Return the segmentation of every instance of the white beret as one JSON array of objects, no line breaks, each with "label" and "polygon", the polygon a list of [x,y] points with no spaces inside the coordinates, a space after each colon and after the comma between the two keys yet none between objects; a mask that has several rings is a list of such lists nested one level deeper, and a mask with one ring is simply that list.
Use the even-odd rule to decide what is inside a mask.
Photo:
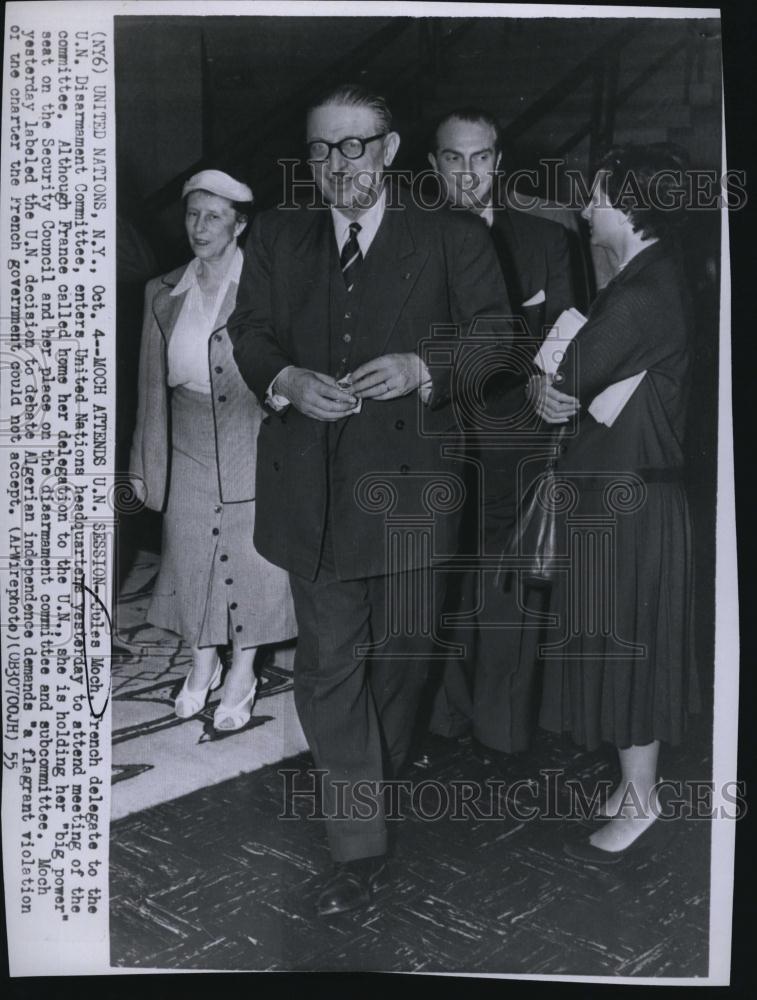
[{"label": "white beret", "polygon": [[203,190],[236,202],[253,202],[253,191],[246,185],[236,180],[224,172],[212,169],[208,169],[199,172],[188,179],[185,183],[182,190],[182,198],[197,190]]}]

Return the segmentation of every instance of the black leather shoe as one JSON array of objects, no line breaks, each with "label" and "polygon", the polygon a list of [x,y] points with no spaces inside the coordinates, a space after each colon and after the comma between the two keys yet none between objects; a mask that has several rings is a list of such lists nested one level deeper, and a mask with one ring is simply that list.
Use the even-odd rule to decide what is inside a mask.
[{"label": "black leather shoe", "polygon": [[319,896],[317,903],[317,912],[319,916],[326,916],[363,908],[370,903],[375,889],[385,882],[388,866],[383,858],[376,858],[374,864],[366,864],[365,860],[338,864],[335,872]]}]

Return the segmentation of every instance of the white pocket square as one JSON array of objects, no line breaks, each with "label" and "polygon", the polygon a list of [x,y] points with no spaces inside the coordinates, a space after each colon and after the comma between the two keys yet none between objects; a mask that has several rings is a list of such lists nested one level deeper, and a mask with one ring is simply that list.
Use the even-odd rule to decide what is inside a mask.
[{"label": "white pocket square", "polygon": [[539,304],[544,303],[546,298],[544,289],[540,289],[537,293],[527,300],[522,303],[523,307],[535,306]]}]

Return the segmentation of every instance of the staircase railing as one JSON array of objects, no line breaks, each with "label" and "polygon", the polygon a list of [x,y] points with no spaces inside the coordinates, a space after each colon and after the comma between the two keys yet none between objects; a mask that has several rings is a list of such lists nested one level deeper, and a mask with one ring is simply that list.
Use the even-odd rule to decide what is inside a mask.
[{"label": "staircase railing", "polygon": [[[178,200],[183,182],[203,167],[230,161],[251,162],[268,141],[301,120],[313,95],[343,80],[362,77],[368,67],[413,26],[417,32],[418,57],[391,81],[392,96],[403,95],[408,116],[422,122],[424,102],[432,96],[436,81],[441,77],[443,55],[480,21],[475,18],[464,18],[451,26],[448,19],[394,17],[343,57],[315,75],[299,89],[299,96],[289,97],[218,146],[212,143],[212,87],[206,41],[201,27],[201,48],[203,89],[202,130],[202,156],[145,199],[144,207],[153,213]],[[697,42],[690,32],[673,42],[664,52],[656,57],[623,88],[618,89],[621,52],[649,25],[643,19],[636,23],[626,23],[550,87],[502,130],[505,141],[514,141],[550,116],[588,80],[592,80],[592,97],[586,121],[550,153],[564,157],[589,135],[588,169],[601,147],[613,143],[616,113],[644,83],[667,64],[681,49],[686,48],[683,88],[687,94],[698,52]],[[256,194],[265,200],[267,181],[263,175],[256,180]]]},{"label": "staircase railing", "polygon": [[607,39],[538,98],[503,130],[503,138],[512,142],[554,112],[588,80],[592,80],[592,94],[591,109],[586,121],[555,149],[549,152],[559,157],[565,156],[589,135],[590,139],[587,168],[594,162],[600,149],[613,143],[616,113],[643,84],[666,65],[684,46],[688,52],[684,72],[684,92],[688,94],[696,43],[690,34],[682,36],[656,57],[623,88],[619,91],[620,58],[623,51],[647,26],[642,22],[628,25]]},{"label": "staircase railing", "polygon": [[[315,75],[302,85],[296,97],[289,97],[260,117],[251,120],[247,126],[221,144],[214,146],[210,140],[211,131],[210,106],[212,92],[204,33],[201,34],[201,53],[203,64],[202,156],[146,198],[145,207],[155,212],[178,200],[183,182],[198,171],[210,165],[243,160],[248,152],[250,157],[270,139],[295,123],[300,123],[314,95],[347,79],[360,79],[368,68],[402,35],[414,26],[418,32],[418,56],[406,71],[393,80],[392,90],[412,96],[417,105],[422,103],[425,86],[439,75],[443,51],[463,36],[473,25],[473,19],[463,19],[442,37],[437,19],[427,18],[395,17],[345,55]],[[262,178],[256,186],[256,195],[264,193],[265,183]],[[420,115],[420,107],[416,106],[415,111]]]}]

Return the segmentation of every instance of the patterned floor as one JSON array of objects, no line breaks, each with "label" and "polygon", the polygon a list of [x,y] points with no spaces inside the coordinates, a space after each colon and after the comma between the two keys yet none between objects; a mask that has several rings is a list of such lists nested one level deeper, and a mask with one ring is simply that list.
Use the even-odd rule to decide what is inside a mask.
[{"label": "patterned floor", "polygon": [[190,654],[174,635],[149,625],[144,619],[158,566],[158,556],[140,551],[121,589],[113,648],[112,718],[113,732],[112,815],[114,819],[275,762],[303,750],[306,744],[293,707],[292,690],[293,646],[261,650],[256,667],[260,674],[259,693],[251,722],[242,730],[220,736],[211,728],[212,715],[220,693],[214,691],[203,713],[190,720],[179,720],[173,713],[173,701],[190,666]]},{"label": "patterned floor", "polygon": [[[587,833],[575,820],[547,818],[567,805],[565,779],[576,778],[590,791],[600,779],[616,779],[614,754],[605,749],[587,755],[560,738],[542,732],[530,753],[513,758],[504,774],[472,757],[470,742],[423,737],[407,777],[426,788],[423,809],[433,815],[440,788],[451,789],[455,782],[507,781],[492,793],[493,820],[469,814],[424,820],[414,807],[392,825],[392,887],[380,893],[368,911],[322,920],[314,915],[314,901],[330,866],[322,824],[303,818],[309,804],[297,802],[293,819],[280,818],[287,802],[281,769],[312,767],[292,706],[291,649],[267,650],[261,660],[262,689],[251,724],[241,733],[213,739],[210,723],[213,704],[199,717],[184,723],[172,716],[171,703],[186,670],[188,656],[173,637],[145,624],[145,612],[157,565],[155,556],[141,552],[123,588],[119,604],[113,684],[113,821],[111,827],[111,962],[121,968],[180,970],[352,970],[494,972],[519,974],[693,977],[706,975],[708,946],[709,823],[677,822],[668,844],[605,869],[583,866],[562,854],[563,839]],[[667,751],[661,764],[666,778],[709,778],[709,726],[701,719],[680,751]],[[531,780],[540,818],[518,821],[505,807],[509,786],[520,779]],[[559,780],[547,772],[564,768]]]},{"label": "patterned floor", "polygon": [[[123,968],[203,970],[440,971],[574,975],[693,977],[707,974],[709,823],[678,822],[670,842],[656,853],[638,855],[604,870],[581,865],[562,854],[562,839],[587,831],[566,820],[518,822],[513,819],[423,820],[416,814],[396,823],[392,862],[393,887],[380,893],[369,910],[321,920],[314,915],[314,900],[330,865],[320,822],[279,818],[284,808],[284,781],[275,764],[130,816],[113,824],[111,851],[111,963]],[[588,784],[613,772],[605,754],[579,755],[553,737],[542,735],[528,760],[515,763],[507,780],[536,775],[544,792],[546,779],[537,770],[562,767]],[[409,777],[417,781],[488,780],[498,775],[472,758],[466,745],[429,737]],[[287,768],[309,766],[307,753],[284,762]],[[685,761],[668,759],[669,775]]]}]

